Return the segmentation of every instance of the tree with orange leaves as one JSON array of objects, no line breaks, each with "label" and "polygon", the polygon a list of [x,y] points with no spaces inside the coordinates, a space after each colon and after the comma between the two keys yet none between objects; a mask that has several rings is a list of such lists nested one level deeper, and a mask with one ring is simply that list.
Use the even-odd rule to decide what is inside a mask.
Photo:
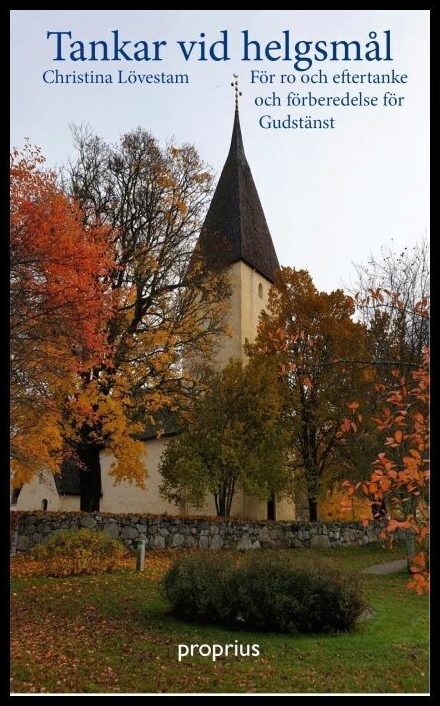
[{"label": "tree with orange leaves", "polygon": [[10,186],[10,265],[11,281],[10,308],[11,318],[10,337],[11,359],[11,463],[14,485],[21,485],[43,466],[57,471],[62,444],[59,398],[60,389],[82,368],[98,357],[105,355],[106,342],[103,336],[103,325],[110,312],[110,302],[103,283],[103,277],[112,264],[108,249],[107,230],[97,222],[85,227],[79,205],[59,188],[54,172],[45,169],[43,156],[37,148],[26,145],[22,151],[14,150],[11,155]]},{"label": "tree with orange leaves", "polygon": [[[405,533],[409,572],[413,573],[408,585],[419,593],[427,592],[429,585],[428,554],[429,526],[429,480],[430,476],[429,455],[429,349],[426,345],[422,350],[422,361],[404,376],[398,366],[390,369],[392,384],[376,383],[376,390],[386,398],[374,420],[378,430],[384,437],[383,448],[372,463],[372,471],[368,479],[354,484],[348,480],[344,483],[350,495],[373,497],[377,503],[386,502],[390,512],[383,537],[392,537],[399,529]],[[399,294],[377,289],[368,291],[368,296],[375,301],[402,312],[403,306]],[[425,296],[414,308],[415,315],[428,322],[428,300]],[[359,403],[353,402],[351,407],[353,414],[359,407]],[[352,423],[347,417],[342,424],[348,427]]]}]

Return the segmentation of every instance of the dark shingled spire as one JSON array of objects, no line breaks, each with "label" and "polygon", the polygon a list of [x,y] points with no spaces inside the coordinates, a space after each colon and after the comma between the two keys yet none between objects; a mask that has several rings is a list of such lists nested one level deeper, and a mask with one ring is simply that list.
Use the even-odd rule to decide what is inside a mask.
[{"label": "dark shingled spire", "polygon": [[238,109],[236,106],[232,137],[230,149],[205,220],[198,243],[198,248],[209,266],[216,268],[221,268],[240,260],[244,261],[273,283],[275,271],[279,268],[278,260],[253,178],[245,155],[240,126]]}]

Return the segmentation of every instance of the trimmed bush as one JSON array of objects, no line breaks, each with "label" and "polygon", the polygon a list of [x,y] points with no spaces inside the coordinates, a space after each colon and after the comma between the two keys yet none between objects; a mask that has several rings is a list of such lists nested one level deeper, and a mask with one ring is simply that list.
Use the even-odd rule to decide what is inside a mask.
[{"label": "trimmed bush", "polygon": [[191,622],[216,624],[234,628],[289,633],[331,633],[351,630],[364,607],[364,601],[357,577],[324,567],[295,568],[268,555],[255,558],[238,564],[229,558],[199,554],[198,556],[182,557],[173,564],[164,579],[165,590],[176,616]]},{"label": "trimmed bush", "polygon": [[166,594],[172,604],[175,614],[179,617],[190,622],[229,624],[233,618],[233,611],[229,610],[230,602],[228,598],[229,586],[233,576],[233,565],[228,557],[200,552],[198,555],[183,557],[174,562],[165,576],[164,581]]},{"label": "trimmed bush", "polygon": [[126,554],[126,550],[122,543],[118,540],[110,538],[102,532],[97,532],[87,529],[80,529],[79,531],[63,530],[52,535],[47,541],[36,546],[30,554],[31,558],[42,563],[42,575],[56,577],[98,573],[111,571],[116,565],[118,560]]}]

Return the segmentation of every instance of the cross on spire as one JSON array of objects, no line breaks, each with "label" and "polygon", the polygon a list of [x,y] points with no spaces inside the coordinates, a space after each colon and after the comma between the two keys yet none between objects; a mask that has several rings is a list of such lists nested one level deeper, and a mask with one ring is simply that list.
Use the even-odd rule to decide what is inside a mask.
[{"label": "cross on spire", "polygon": [[245,154],[240,126],[238,103],[240,92],[238,86],[238,76],[234,74],[234,79],[231,84],[235,93],[235,114],[230,149],[203,225],[198,243],[198,248],[208,265],[215,270],[242,260],[257,271],[270,282],[274,281],[275,272],[279,269],[279,263],[254,181]]},{"label": "cross on spire", "polygon": [[233,75],[234,79],[231,83],[231,85],[234,89],[235,99],[235,108],[237,112],[238,110],[239,102],[239,98],[242,94],[243,93],[239,91],[238,82],[238,75],[234,74]]}]

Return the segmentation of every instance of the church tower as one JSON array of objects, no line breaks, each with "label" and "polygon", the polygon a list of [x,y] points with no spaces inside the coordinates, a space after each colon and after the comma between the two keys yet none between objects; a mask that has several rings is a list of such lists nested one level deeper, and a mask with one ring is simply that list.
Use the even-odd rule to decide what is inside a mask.
[{"label": "church tower", "polygon": [[232,289],[229,311],[229,324],[230,336],[223,337],[218,350],[217,363],[220,368],[225,367],[230,357],[241,359],[245,357],[243,346],[246,340],[253,341],[256,337],[259,315],[266,305],[269,290],[274,281],[274,276],[279,264],[265,216],[244,150],[239,118],[238,101],[237,97],[230,149],[203,225],[197,246],[208,265],[214,269],[227,269]]},{"label": "church tower", "polygon": [[[228,322],[229,336],[225,335],[220,340],[216,361],[218,368],[223,368],[231,358],[245,360],[244,345],[246,341],[253,342],[256,337],[260,314],[267,305],[269,291],[273,283],[279,264],[271,236],[244,149],[240,125],[238,105],[238,90],[234,81],[236,92],[236,105],[230,149],[203,225],[197,247],[208,266],[213,269],[226,270],[229,275],[232,293],[229,302]],[[292,520],[295,516],[295,505],[291,499],[273,497],[267,502],[238,491],[234,498],[231,515],[263,520],[267,519]]]}]

